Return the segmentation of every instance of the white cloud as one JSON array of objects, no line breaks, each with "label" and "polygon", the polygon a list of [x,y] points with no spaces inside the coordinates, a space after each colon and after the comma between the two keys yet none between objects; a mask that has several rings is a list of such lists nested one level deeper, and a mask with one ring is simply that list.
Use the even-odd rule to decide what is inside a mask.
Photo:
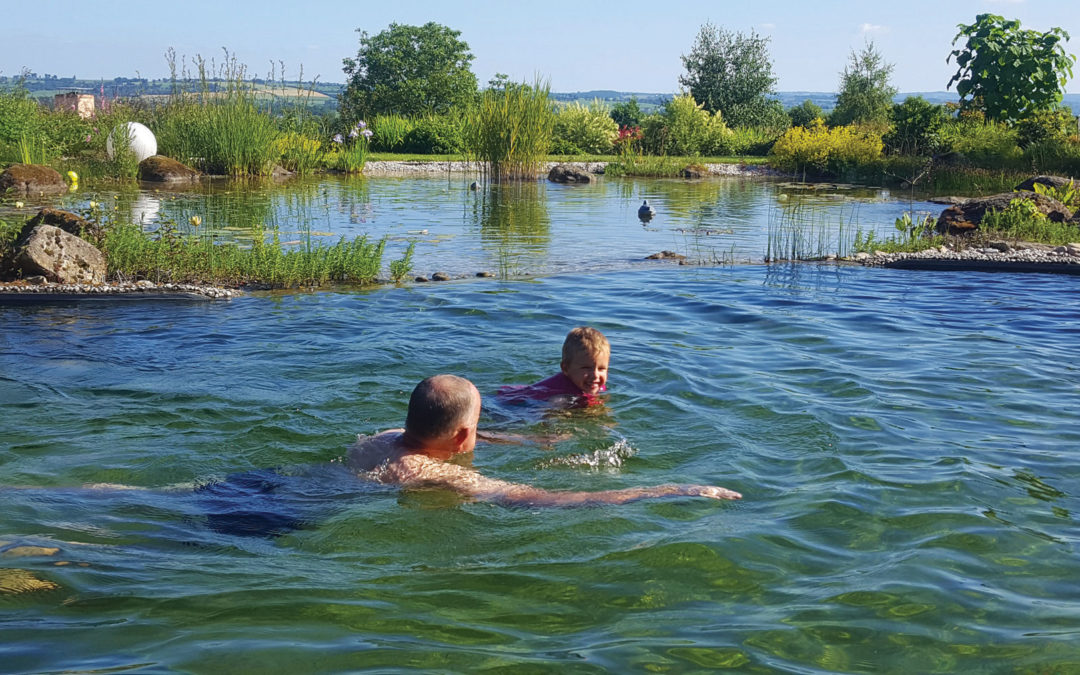
[{"label": "white cloud", "polygon": [[864,23],[860,25],[859,32],[864,35],[876,33],[887,33],[890,29],[886,26],[868,23]]},{"label": "white cloud", "polygon": [[760,24],[760,27],[764,30],[771,30],[775,28],[777,24],[769,22],[771,23],[764,23]]},{"label": "white cloud", "polygon": [[992,4],[1004,4],[1009,5],[1018,4],[1022,4],[1027,0],[987,0]]}]

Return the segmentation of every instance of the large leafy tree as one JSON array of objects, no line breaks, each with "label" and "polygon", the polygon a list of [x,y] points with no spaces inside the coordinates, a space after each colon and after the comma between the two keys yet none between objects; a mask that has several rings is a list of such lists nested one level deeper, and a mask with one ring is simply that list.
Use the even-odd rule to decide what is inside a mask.
[{"label": "large leafy tree", "polygon": [[772,64],[768,50],[769,39],[751,31],[749,35],[725,30],[706,22],[701,28],[689,55],[681,56],[687,74],[679,77],[680,84],[688,88],[694,99],[703,104],[708,111],[721,113],[723,119],[729,126],[749,126],[772,122],[775,105],[766,98],[774,91],[776,80],[772,73]]},{"label": "large leafy tree", "polygon": [[394,23],[373,37],[361,30],[359,50],[356,57],[343,60],[348,85],[340,97],[342,114],[348,119],[353,120],[376,114],[393,113],[408,115],[440,113],[471,101],[477,91],[477,79],[470,69],[473,57],[466,42],[459,39],[460,32],[431,21],[421,27]]},{"label": "large leafy tree", "polygon": [[844,125],[853,123],[885,125],[889,124],[896,88],[891,85],[889,80],[894,65],[886,63],[872,42],[867,42],[863,49],[857,53],[853,50],[850,56],[849,63],[840,75],[840,85],[835,108],[830,117],[830,123],[834,125]]},{"label": "large leafy tree", "polygon": [[966,38],[962,48],[953,49],[946,62],[955,57],[958,70],[948,83],[949,88],[954,82],[962,103],[967,107],[981,108],[988,118],[1009,122],[1027,118],[1036,112],[1057,106],[1062,100],[1064,87],[1071,75],[1075,57],[1065,52],[1062,42],[1070,40],[1068,33],[1056,27],[1044,33],[1020,28],[1020,22],[991,14],[979,14],[972,25],[958,24],[959,31],[952,44]]}]

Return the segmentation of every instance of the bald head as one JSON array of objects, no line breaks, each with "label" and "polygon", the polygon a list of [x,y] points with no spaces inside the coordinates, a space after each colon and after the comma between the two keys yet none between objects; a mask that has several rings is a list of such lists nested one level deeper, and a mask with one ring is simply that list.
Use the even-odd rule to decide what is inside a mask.
[{"label": "bald head", "polygon": [[417,385],[411,394],[405,425],[406,433],[422,439],[433,440],[443,438],[472,423],[480,405],[480,395],[475,386],[467,379],[449,374],[442,374],[427,378]]}]

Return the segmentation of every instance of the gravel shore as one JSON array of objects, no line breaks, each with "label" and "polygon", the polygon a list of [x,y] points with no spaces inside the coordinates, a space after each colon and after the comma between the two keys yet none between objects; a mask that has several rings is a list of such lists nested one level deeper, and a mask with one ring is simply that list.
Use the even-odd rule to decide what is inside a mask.
[{"label": "gravel shore", "polygon": [[134,298],[177,299],[229,299],[243,294],[241,290],[198,284],[179,284],[169,283],[159,284],[145,280],[133,282],[115,282],[96,285],[83,284],[33,283],[23,281],[0,283],[0,302],[24,299],[31,300],[45,296],[51,299],[69,297],[73,298],[92,297],[121,296]]},{"label": "gravel shore", "polygon": [[1065,246],[1051,246],[1027,243],[1013,245],[1003,242],[994,242],[985,248],[969,248],[962,251],[953,250],[943,246],[912,253],[887,253],[879,251],[872,254],[861,252],[850,258],[866,266],[911,269],[969,271],[1042,272],[1080,274],[1080,243],[1071,243]]}]

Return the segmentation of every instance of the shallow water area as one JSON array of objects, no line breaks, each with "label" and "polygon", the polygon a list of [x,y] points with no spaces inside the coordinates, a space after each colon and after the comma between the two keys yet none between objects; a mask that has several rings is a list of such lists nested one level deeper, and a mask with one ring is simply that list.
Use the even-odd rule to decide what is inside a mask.
[{"label": "shallow water area", "polygon": [[[1077,514],[1080,302],[1076,278],[1045,275],[937,273],[806,265],[648,269],[307,294],[259,293],[212,303],[81,303],[0,307],[0,484],[0,571],[21,570],[57,588],[0,595],[2,670],[14,673],[97,670],[168,672],[339,672],[366,668],[453,672],[498,668],[583,672],[742,670],[801,672],[1068,672],[1080,668]],[[354,436],[400,425],[410,387],[435,371],[466,374],[485,395],[483,427],[563,437],[551,444],[479,445],[471,463],[487,475],[551,488],[588,490],[677,482],[715,483],[744,493],[739,503],[684,499],[566,509],[532,509],[466,502],[442,491],[403,492],[358,481],[336,462]],[[503,384],[532,382],[555,372],[565,330],[583,323],[602,329],[614,346],[606,406],[559,413],[502,404],[492,394]],[[22,545],[60,549],[54,555],[8,555]]]}]

